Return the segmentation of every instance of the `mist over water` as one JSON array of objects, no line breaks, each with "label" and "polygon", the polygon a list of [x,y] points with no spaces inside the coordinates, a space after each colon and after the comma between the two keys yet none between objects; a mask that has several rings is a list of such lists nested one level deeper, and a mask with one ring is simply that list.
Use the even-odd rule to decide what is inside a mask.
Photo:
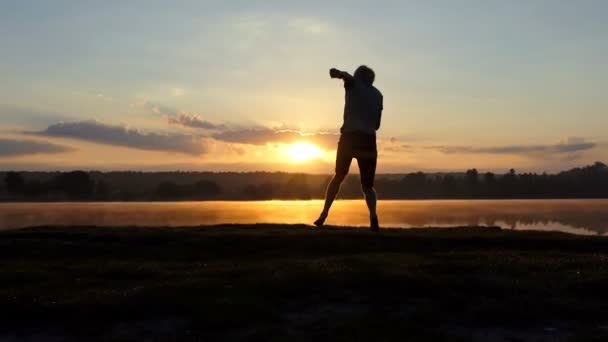
[{"label": "mist over water", "polygon": [[[210,225],[228,223],[260,223],[311,224],[321,210],[322,201],[248,201],[222,202],[218,201],[200,202],[70,203],[0,203],[0,229],[9,229],[47,225],[141,226],[152,227],[166,227]],[[608,200],[420,200],[379,201],[378,208],[382,226],[400,228],[454,226],[500,226],[507,229],[530,230],[552,230],[580,234],[606,234],[608,230]],[[367,209],[363,200],[342,200],[335,203],[327,221],[328,225],[365,226],[369,225]]]}]

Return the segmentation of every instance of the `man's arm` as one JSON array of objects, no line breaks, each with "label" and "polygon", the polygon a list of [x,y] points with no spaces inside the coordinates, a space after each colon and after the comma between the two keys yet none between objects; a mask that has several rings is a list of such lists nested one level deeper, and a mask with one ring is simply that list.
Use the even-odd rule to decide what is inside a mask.
[{"label": "man's arm", "polygon": [[335,78],[342,79],[345,83],[349,83],[353,81],[354,79],[348,72],[337,70],[339,69],[332,68],[329,73],[331,78]]},{"label": "man's arm", "polygon": [[377,123],[375,129],[378,130],[379,130],[381,122],[382,113],[383,109],[383,97],[384,96],[380,95],[380,105],[378,117]]}]

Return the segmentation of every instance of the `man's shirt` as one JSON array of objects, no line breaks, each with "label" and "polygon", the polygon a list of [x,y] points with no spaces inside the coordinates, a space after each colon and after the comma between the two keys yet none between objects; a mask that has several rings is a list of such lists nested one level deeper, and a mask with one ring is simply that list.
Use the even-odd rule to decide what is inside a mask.
[{"label": "man's shirt", "polygon": [[380,91],[373,86],[370,86],[357,79],[352,80],[344,83],[345,89],[345,96],[344,119],[343,125],[341,128],[341,133],[350,132],[360,132],[371,135],[375,135],[376,130],[380,127],[381,114],[383,109],[383,97]]}]

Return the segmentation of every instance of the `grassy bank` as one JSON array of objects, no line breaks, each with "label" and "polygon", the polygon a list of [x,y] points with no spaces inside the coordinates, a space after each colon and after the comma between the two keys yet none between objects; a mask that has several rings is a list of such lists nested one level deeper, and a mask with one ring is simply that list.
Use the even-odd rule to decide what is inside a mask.
[{"label": "grassy bank", "polygon": [[494,228],[385,230],[378,235],[362,229],[341,228],[316,230],[306,226],[262,225],[233,225],[182,229],[146,228],[96,228],[92,227],[38,228],[0,232],[0,339],[19,340],[25,337],[47,340],[59,338],[117,340],[187,341],[234,340],[269,341],[502,341],[605,341],[608,332],[608,239],[552,233],[506,231]]}]

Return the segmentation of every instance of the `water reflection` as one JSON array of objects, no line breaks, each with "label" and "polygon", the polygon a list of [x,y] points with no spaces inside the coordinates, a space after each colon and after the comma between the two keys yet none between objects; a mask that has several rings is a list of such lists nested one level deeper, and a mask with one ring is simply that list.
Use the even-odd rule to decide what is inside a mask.
[{"label": "water reflection", "polygon": [[[323,204],[319,201],[267,201],[263,202],[215,202],[125,203],[0,203],[0,229],[45,225],[149,226],[189,226],[228,223],[252,223],[263,222],[286,223],[312,223]],[[496,225],[513,229],[558,230],[579,234],[604,234],[608,232],[608,200],[498,200],[494,201],[472,200],[468,201],[381,201],[378,207],[383,226],[406,227],[480,225]],[[368,224],[367,210],[363,201],[337,201],[327,223],[333,225],[364,226]]]}]

